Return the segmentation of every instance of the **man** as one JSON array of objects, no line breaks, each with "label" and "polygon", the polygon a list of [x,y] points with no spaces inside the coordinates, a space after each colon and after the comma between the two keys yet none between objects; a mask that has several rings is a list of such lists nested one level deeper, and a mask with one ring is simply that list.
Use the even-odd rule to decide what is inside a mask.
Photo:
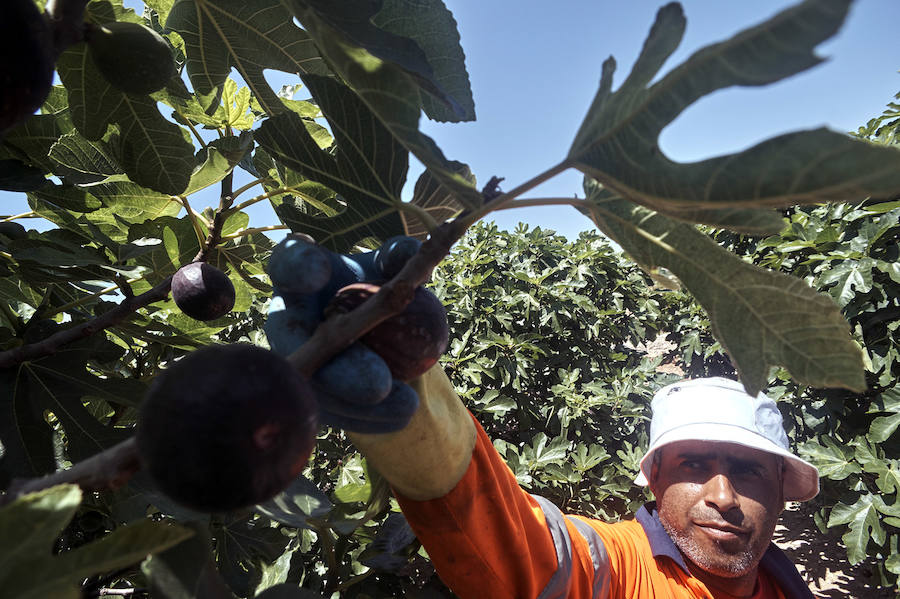
[{"label": "man", "polygon": [[444,372],[437,366],[413,382],[422,402],[409,424],[400,431],[378,435],[350,433],[351,439],[391,484],[408,521],[432,559],[441,578],[461,597],[514,598],[550,597],[603,598],[695,597],[777,599],[812,598],[812,594],[788,559],[770,542],[785,501],[805,501],[818,493],[818,473],[813,466],[790,453],[778,406],[762,394],[755,398],[746,394],[739,383],[720,378],[687,381],[662,388],[653,399],[650,445],[636,483],[649,486],[657,500],[640,509],[634,519],[612,524],[563,514],[547,500],[522,491],[483,430],[460,402]]}]

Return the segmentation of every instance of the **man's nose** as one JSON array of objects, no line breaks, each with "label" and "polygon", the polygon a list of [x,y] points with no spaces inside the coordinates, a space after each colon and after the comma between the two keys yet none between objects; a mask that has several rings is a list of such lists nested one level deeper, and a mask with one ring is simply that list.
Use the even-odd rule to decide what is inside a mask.
[{"label": "man's nose", "polygon": [[714,505],[721,513],[740,507],[739,497],[726,474],[719,473],[710,478],[704,486],[704,498],[707,504]]}]

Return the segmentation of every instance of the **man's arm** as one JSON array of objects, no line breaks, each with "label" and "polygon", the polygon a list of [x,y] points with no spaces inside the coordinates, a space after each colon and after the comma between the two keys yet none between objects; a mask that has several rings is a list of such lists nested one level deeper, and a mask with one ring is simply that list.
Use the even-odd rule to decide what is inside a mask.
[{"label": "man's arm", "polygon": [[475,427],[469,414],[456,394],[451,383],[438,364],[410,383],[420,397],[419,408],[405,428],[397,432],[373,435],[347,432],[350,439],[367,459],[388,481],[397,492],[413,500],[428,500],[445,495],[461,480],[469,465],[475,443]]}]

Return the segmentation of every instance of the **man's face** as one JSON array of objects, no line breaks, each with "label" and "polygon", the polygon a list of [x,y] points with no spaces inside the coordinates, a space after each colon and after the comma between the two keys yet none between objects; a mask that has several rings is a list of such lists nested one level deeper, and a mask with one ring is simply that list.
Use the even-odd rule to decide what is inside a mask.
[{"label": "man's face", "polygon": [[775,455],[732,443],[693,441],[680,441],[660,448],[661,456],[653,465],[650,486],[656,498],[661,523],[684,555],[708,574],[724,578],[737,578],[753,572],[771,540],[777,519],[784,507],[782,488],[781,460]]}]

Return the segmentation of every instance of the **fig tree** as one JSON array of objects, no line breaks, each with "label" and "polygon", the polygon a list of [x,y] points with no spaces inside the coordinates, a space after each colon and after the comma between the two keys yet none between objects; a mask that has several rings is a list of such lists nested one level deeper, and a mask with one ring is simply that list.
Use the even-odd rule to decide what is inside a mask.
[{"label": "fig tree", "polygon": [[[363,336],[360,340],[384,359],[394,377],[402,381],[408,381],[421,375],[434,365],[447,348],[449,333],[445,308],[437,297],[422,286],[416,288],[412,300],[402,312],[383,321]],[[341,288],[325,312],[346,313],[357,307],[381,288],[377,285],[368,283],[358,283]]]},{"label": "fig tree", "polygon": [[52,85],[54,66],[52,31],[33,0],[3,0],[0,4],[0,134],[16,125],[40,108],[49,94]]},{"label": "fig tree", "polygon": [[282,358],[270,351],[247,344],[209,346],[196,350],[167,368],[155,377],[139,409],[136,439],[142,461],[159,490],[182,505],[198,511],[217,512],[233,510],[266,501],[284,489],[303,469],[314,445],[317,428],[316,400],[307,382]]},{"label": "fig tree", "polygon": [[89,53],[95,65],[109,83],[124,92],[145,95],[163,88],[176,73],[176,68],[172,54],[167,41],[155,31],[141,24],[126,22],[113,22],[100,25],[94,25],[85,33]]},{"label": "fig tree", "polygon": [[204,262],[194,262],[181,267],[172,278],[171,290],[173,299],[178,307],[186,314],[192,318],[203,321],[213,320],[221,317],[228,313],[234,306],[235,300],[235,289],[230,280],[224,272]]}]

